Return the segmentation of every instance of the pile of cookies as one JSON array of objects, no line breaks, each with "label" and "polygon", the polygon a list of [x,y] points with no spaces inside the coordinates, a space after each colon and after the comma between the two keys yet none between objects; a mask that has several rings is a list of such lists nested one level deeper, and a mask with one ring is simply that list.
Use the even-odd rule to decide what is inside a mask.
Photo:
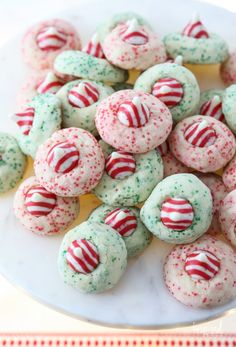
[{"label": "pile of cookies", "polygon": [[[16,139],[8,134],[0,134],[1,163],[0,170],[0,191],[4,192],[14,187],[24,174],[26,155],[33,157],[35,175],[23,181],[16,192],[14,200],[14,212],[19,221],[29,230],[38,235],[49,236],[65,231],[78,215],[80,209],[78,196],[93,192],[103,203],[93,211],[87,220],[66,233],[62,242],[58,258],[58,268],[64,282],[85,293],[96,293],[112,288],[120,279],[126,268],[128,258],[137,256],[147,248],[154,236],[165,242],[175,244],[163,267],[163,276],[170,293],[183,304],[195,307],[208,307],[223,304],[236,297],[236,236],[235,228],[236,222],[236,83],[236,54],[229,55],[227,43],[216,34],[208,32],[196,14],[181,32],[168,34],[161,40],[146,20],[136,13],[122,13],[114,16],[100,26],[87,44],[82,47],[79,35],[75,28],[63,20],[55,19],[42,22],[29,29],[23,38],[22,51],[25,62],[34,69],[33,74],[20,90],[17,100],[18,112],[12,117],[18,128]],[[227,86],[225,90],[214,89],[201,92],[195,75],[184,64],[221,64],[221,76]],[[129,83],[130,70],[135,70],[138,77],[133,85]]]}]

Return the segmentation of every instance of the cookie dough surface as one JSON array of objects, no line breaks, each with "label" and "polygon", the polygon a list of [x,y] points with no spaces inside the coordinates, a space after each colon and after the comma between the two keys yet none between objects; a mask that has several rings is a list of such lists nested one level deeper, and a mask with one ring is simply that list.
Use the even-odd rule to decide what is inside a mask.
[{"label": "cookie dough surface", "polygon": [[221,206],[219,212],[219,218],[221,226],[221,228],[226,238],[230,241],[233,246],[236,246],[236,190],[234,190],[229,193],[225,197],[221,204]]},{"label": "cookie dough surface", "polygon": [[230,129],[236,134],[236,85],[232,84],[234,85],[232,85],[226,89],[224,94],[222,106],[223,112],[224,113],[226,122]]},{"label": "cookie dough surface", "polygon": [[[107,290],[115,286],[125,271],[127,262],[127,253],[124,241],[122,239],[113,229],[106,225],[95,223],[84,222],[75,228],[69,231],[64,237],[59,251],[58,262],[58,267],[60,275],[65,283],[84,293],[95,293]],[[88,274],[85,274],[74,271],[67,263],[66,256],[67,251],[71,244],[75,240],[79,240],[81,239],[85,239],[91,242],[97,249],[99,256],[99,263],[95,270]]]}]

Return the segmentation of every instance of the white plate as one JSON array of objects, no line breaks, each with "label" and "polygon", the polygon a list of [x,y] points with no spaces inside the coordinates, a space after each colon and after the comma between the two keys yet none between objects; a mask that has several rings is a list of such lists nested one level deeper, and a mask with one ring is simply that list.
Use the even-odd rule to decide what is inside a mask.
[{"label": "white plate", "polygon": [[[139,257],[130,261],[126,273],[114,289],[100,295],[84,295],[63,284],[58,274],[56,263],[57,255],[62,236],[54,237],[37,237],[21,227],[14,217],[12,207],[13,191],[0,199],[0,219],[1,223],[0,238],[1,251],[0,258],[0,272],[13,283],[22,288],[36,299],[60,311],[87,321],[119,327],[130,327],[146,329],[176,327],[182,325],[190,325],[215,318],[233,311],[236,307],[236,299],[226,305],[209,310],[197,310],[186,307],[175,300],[168,292],[163,282],[162,275],[163,261],[171,246],[155,239],[147,250]],[[166,0],[162,2],[153,0],[115,0],[111,1],[103,0],[91,0],[86,2],[80,1],[77,8],[71,9],[59,16],[72,21],[78,28],[85,42],[101,21],[113,13],[130,10],[136,11],[147,18],[160,35],[183,28],[195,11],[199,12],[207,28],[220,34],[232,44],[235,40],[233,28],[235,27],[236,15],[219,8],[198,2],[178,0]],[[15,127],[7,116],[15,111],[15,96],[19,86],[28,72],[20,58],[19,39],[15,39],[7,44],[0,52],[0,70],[1,80],[0,89],[1,111],[1,131],[15,132]],[[203,89],[222,86],[214,68],[205,68],[194,69],[199,79],[200,84]],[[84,197],[81,201],[82,209],[88,203]],[[207,76],[206,69],[210,70]]]}]

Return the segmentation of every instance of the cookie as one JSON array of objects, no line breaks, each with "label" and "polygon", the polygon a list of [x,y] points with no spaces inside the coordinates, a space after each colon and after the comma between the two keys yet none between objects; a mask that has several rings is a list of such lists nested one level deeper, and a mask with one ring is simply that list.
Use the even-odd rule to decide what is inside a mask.
[{"label": "cookie", "polygon": [[230,53],[229,57],[221,64],[220,71],[220,75],[223,81],[226,85],[235,84],[236,82],[236,52],[234,49],[234,51]]},{"label": "cookie", "polygon": [[164,62],[166,59],[166,55],[165,48],[161,40],[148,26],[139,24],[138,20],[135,17],[123,23],[117,24],[117,26],[107,34],[103,41],[102,47],[107,60],[114,65],[126,70],[133,69],[144,70],[156,64]]},{"label": "cookie", "polygon": [[102,146],[105,158],[105,171],[99,183],[94,190],[95,195],[106,204],[114,206],[134,206],[146,200],[158,182],[160,182],[163,177],[163,164],[160,155],[154,150],[148,152],[144,154],[138,154],[134,155],[129,153],[115,150],[102,141],[100,141],[101,146]]},{"label": "cookie", "polygon": [[40,184],[49,191],[59,196],[68,197],[78,196],[90,192],[98,183],[103,173],[104,167],[104,157],[100,146],[91,133],[79,128],[67,128],[54,133],[51,137],[40,146],[37,152],[34,164],[35,174]]},{"label": "cookie", "polygon": [[15,138],[11,135],[6,133],[0,132],[0,193],[3,193],[15,187],[18,182],[22,177],[24,173],[26,165],[26,159],[19,146]]},{"label": "cookie", "polygon": [[53,67],[54,60],[58,54],[66,50],[77,50],[81,49],[81,43],[80,38],[74,27],[69,23],[61,19],[53,19],[40,22],[32,26],[26,33],[23,38],[22,43],[22,51],[24,60],[26,64],[35,69],[48,69]]},{"label": "cookie", "polygon": [[233,158],[225,168],[224,167],[222,178],[224,183],[228,190],[229,191],[236,189],[236,156],[233,157]]},{"label": "cookie", "polygon": [[220,63],[226,60],[229,54],[228,50],[228,46],[224,39],[223,39],[218,35],[214,33],[209,33],[202,23],[198,16],[199,15],[194,15],[192,19],[183,30],[182,32],[175,33],[171,33],[166,35],[163,40],[165,45],[166,50],[169,56],[173,58],[178,55],[182,55],[184,63],[197,64],[215,64]]},{"label": "cookie", "polygon": [[62,126],[67,128],[68,127],[76,127],[84,129],[94,134],[98,134],[95,125],[95,114],[98,106],[101,101],[102,100],[110,95],[114,92],[112,88],[103,84],[102,82],[96,82],[88,80],[75,80],[64,85],[59,91],[56,95],[61,100],[62,112]]},{"label": "cookie", "polygon": [[233,299],[236,295],[236,255],[232,248],[224,242],[209,236],[204,236],[194,243],[186,245],[175,246],[166,259],[164,267],[164,279],[167,287],[172,295],[179,301],[185,305],[197,308],[208,308],[222,305]]},{"label": "cookie", "polygon": [[59,73],[76,77],[84,79],[88,79],[96,81],[113,83],[120,82],[125,82],[128,78],[127,71],[122,70],[112,65],[105,59],[98,58],[84,52],[78,51],[74,51],[70,50],[62,53],[58,55],[55,61],[54,66],[56,72]]},{"label": "cookie", "polygon": [[210,189],[213,201],[213,215],[212,222],[208,230],[208,233],[214,236],[220,233],[221,233],[221,228],[219,220],[219,210],[222,203],[224,199],[228,193],[228,191],[222,180],[220,176],[213,173],[207,174],[197,173],[193,173]]},{"label": "cookie", "polygon": [[59,99],[55,95],[48,93],[44,94],[40,94],[34,97],[24,110],[15,114],[12,118],[17,123],[18,129],[17,139],[22,152],[34,158],[37,150],[39,146],[43,143],[56,131],[60,129],[61,125],[61,104]]},{"label": "cookie", "polygon": [[200,100],[198,109],[196,113],[202,115],[204,115],[212,117],[220,121],[225,122],[225,118],[222,107],[222,103],[224,94],[224,90],[214,89],[209,89],[211,90],[206,90],[200,93]]},{"label": "cookie", "polygon": [[110,227],[104,224],[84,222],[67,233],[64,237],[59,251],[58,262],[58,267],[60,275],[65,283],[84,293],[93,293],[102,292],[111,288],[118,282],[126,269],[127,259],[127,253],[124,241],[118,233]]},{"label": "cookie", "polygon": [[128,257],[132,257],[136,256],[142,252],[150,243],[152,239],[152,235],[143,224],[140,219],[140,212],[138,208],[124,207],[114,207],[104,204],[96,208],[90,215],[88,221],[91,222],[95,222],[105,224],[109,226],[117,232],[118,232],[123,239],[125,243],[126,248]]},{"label": "cookie", "polygon": [[153,95],[165,104],[170,110],[174,121],[177,122],[194,114],[198,106],[200,95],[199,87],[196,79],[190,70],[176,63],[166,63],[153,66],[141,74],[136,81],[134,86],[134,90],[140,90]]},{"label": "cookie", "polygon": [[226,238],[230,241],[233,246],[236,246],[236,235],[235,231],[236,217],[236,190],[233,190],[227,194],[221,204],[219,212],[219,218],[222,231]]},{"label": "cookie", "polygon": [[202,183],[195,175],[186,173],[181,174],[177,174],[167,177],[156,186],[142,207],[140,215],[141,219],[148,229],[151,232],[157,237],[162,240],[169,243],[183,244],[193,242],[207,231],[211,223],[212,217],[212,200],[211,193],[207,186]]},{"label": "cookie", "polygon": [[118,150],[125,151],[132,153],[144,153],[153,149],[165,141],[169,134],[172,128],[172,118],[168,109],[165,105],[153,96],[141,91],[127,90],[116,92],[101,102],[97,110],[95,121],[96,126],[100,136],[107,143]]},{"label": "cookie", "polygon": [[156,150],[158,151],[161,156],[163,162],[164,170],[164,177],[166,177],[175,174],[182,173],[186,173],[190,172],[190,169],[174,157],[174,155],[170,152],[168,142],[166,141],[157,147]]},{"label": "cookie", "polygon": [[236,106],[236,85],[231,85],[231,86],[225,89],[222,105],[222,109],[225,117],[226,122],[230,129],[236,134],[236,110],[235,112]]},{"label": "cookie", "polygon": [[33,176],[27,179],[21,184],[16,193],[14,199],[14,212],[16,217],[27,230],[29,230],[38,235],[44,236],[57,234],[65,230],[77,216],[79,212],[79,202],[77,198],[66,198],[60,197],[48,191],[42,186],[38,182],[37,178]]},{"label": "cookie", "polygon": [[233,134],[226,125],[212,117],[206,116],[194,116],[185,119],[178,123],[172,132],[168,140],[171,152],[173,153],[175,157],[188,167],[201,172],[214,172],[225,166],[232,158],[235,152],[235,139]]}]

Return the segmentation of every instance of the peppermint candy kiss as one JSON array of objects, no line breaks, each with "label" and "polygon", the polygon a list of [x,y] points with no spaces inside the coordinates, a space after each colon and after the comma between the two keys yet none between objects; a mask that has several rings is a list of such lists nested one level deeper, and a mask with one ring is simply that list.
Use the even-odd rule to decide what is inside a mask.
[{"label": "peppermint candy kiss", "polygon": [[23,134],[26,135],[28,135],[30,131],[33,124],[34,116],[35,113],[34,108],[30,107],[27,107],[23,112],[17,113],[12,116],[13,121],[15,121],[18,126]]},{"label": "peppermint candy kiss", "polygon": [[182,33],[183,36],[194,37],[192,38],[198,39],[205,38],[209,38],[209,35],[207,31],[200,20],[198,14],[195,14],[192,19],[190,23],[187,24]]},{"label": "peppermint candy kiss", "polygon": [[161,213],[161,220],[164,225],[168,228],[179,231],[183,231],[187,229],[192,223],[194,218],[194,212],[192,206],[188,201],[188,200],[181,198],[169,198],[162,204]]},{"label": "peppermint candy kiss", "polygon": [[52,72],[49,72],[46,76],[43,81],[40,82],[36,89],[37,93],[41,94],[45,93],[49,93],[56,94],[58,91],[63,85],[62,81]]},{"label": "peppermint candy kiss", "polygon": [[56,195],[52,193],[47,191],[46,189],[41,186],[38,185],[33,187],[29,189],[25,197],[25,206],[26,208],[29,213],[36,217],[45,216],[49,214],[54,208],[56,205]]},{"label": "peppermint candy kiss", "polygon": [[135,215],[128,209],[125,209],[117,208],[107,214],[104,220],[105,224],[109,225],[110,226],[114,229],[123,237],[127,237],[131,235],[136,230],[137,226],[137,220]]},{"label": "peppermint candy kiss", "polygon": [[173,107],[179,104],[181,101],[183,97],[184,93],[182,85],[179,81],[173,78],[163,78],[159,80],[153,85],[152,93],[155,97],[162,101],[167,107]]},{"label": "peppermint candy kiss", "polygon": [[79,152],[77,148],[72,144],[68,142],[64,141],[66,142],[61,142],[54,145],[49,151],[46,158],[48,165],[56,172],[65,174],[69,172],[78,166],[79,156]]},{"label": "peppermint candy kiss", "polygon": [[106,160],[105,167],[106,172],[111,178],[120,180],[125,178],[131,175],[135,172],[136,164],[135,160],[132,154],[120,151],[116,151],[118,152],[113,152],[108,156]]},{"label": "peppermint candy kiss", "polygon": [[222,109],[222,102],[219,96],[217,95],[214,96],[214,97],[206,102],[201,106],[200,113],[202,115],[210,116],[218,120],[223,122],[225,120],[224,115]]},{"label": "peppermint candy kiss", "polygon": [[169,58],[165,61],[168,63],[174,63],[179,65],[183,65],[183,56],[181,55],[179,55],[174,58]]},{"label": "peppermint candy kiss", "polygon": [[148,121],[150,117],[150,111],[147,105],[143,102],[142,102],[138,96],[135,96],[131,101],[127,101],[121,104],[118,109],[117,116],[120,122],[124,125],[128,127],[132,127],[137,128],[142,126],[146,124]]},{"label": "peppermint candy kiss", "polygon": [[91,242],[85,239],[81,239],[77,240],[74,240],[71,244],[67,251],[66,256],[66,260],[68,264],[75,272],[84,274],[88,274],[94,271],[98,265],[99,263],[99,254],[97,249],[95,245]]},{"label": "peppermint candy kiss", "polygon": [[184,132],[184,136],[187,141],[193,145],[200,147],[206,147],[211,146],[215,142],[217,137],[214,129],[211,128],[206,120],[204,120],[200,122],[196,122],[190,125],[186,128]]},{"label": "peppermint candy kiss", "polygon": [[36,38],[36,41],[38,46],[41,50],[46,51],[52,50],[53,51],[57,50],[61,48],[65,45],[67,41],[67,37],[66,33],[61,30],[60,30],[55,27],[48,27],[46,28],[45,28],[39,32]]},{"label": "peppermint candy kiss", "polygon": [[185,270],[193,279],[198,280],[209,280],[211,279],[219,272],[220,268],[220,261],[213,253],[206,250],[200,250],[202,249],[194,251],[190,254],[187,255],[184,268]]},{"label": "peppermint candy kiss", "polygon": [[95,57],[103,59],[105,56],[103,52],[102,47],[98,38],[98,34],[96,32],[92,37],[90,41],[87,44],[82,50],[84,52]]},{"label": "peppermint candy kiss", "polygon": [[156,148],[158,152],[159,152],[161,156],[163,156],[167,154],[169,150],[168,144],[169,143],[165,142],[163,143]]},{"label": "peppermint candy kiss", "polygon": [[97,88],[91,83],[87,82],[82,82],[75,86],[69,91],[68,96],[68,100],[70,104],[74,107],[81,108],[87,107],[98,101],[99,96],[99,92]]},{"label": "peppermint candy kiss", "polygon": [[120,34],[123,41],[129,44],[134,45],[142,45],[147,43],[149,39],[147,35],[147,34],[140,30],[140,26],[136,18],[133,18],[133,19],[126,22],[125,28],[121,30]]}]

